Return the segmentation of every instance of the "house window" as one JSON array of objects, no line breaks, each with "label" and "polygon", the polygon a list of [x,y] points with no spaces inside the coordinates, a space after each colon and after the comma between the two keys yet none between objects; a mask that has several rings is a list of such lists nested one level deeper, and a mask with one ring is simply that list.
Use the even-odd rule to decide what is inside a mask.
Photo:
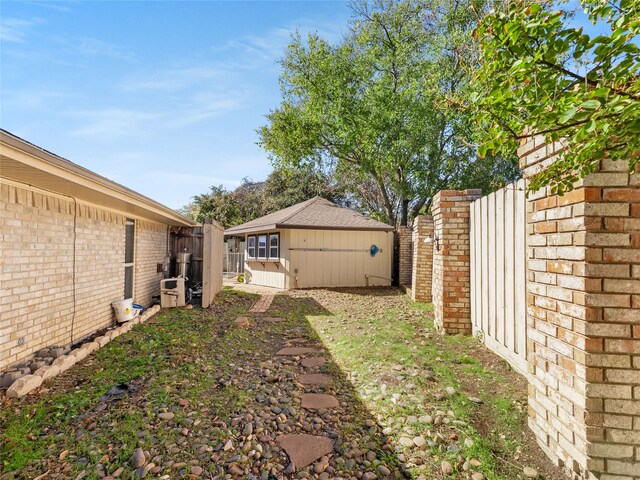
[{"label": "house window", "polygon": [[275,233],[277,234],[270,234],[269,237],[269,259],[273,259],[275,260],[279,259],[279,234]]},{"label": "house window", "polygon": [[267,257],[267,235],[258,235],[258,258],[261,259],[266,259]]},{"label": "house window", "polygon": [[135,221],[130,219],[126,219],[125,224],[125,247],[124,270],[124,299],[133,298],[134,276],[134,256],[135,234]]},{"label": "house window", "polygon": [[247,239],[247,252],[248,258],[252,259],[256,258],[256,236],[248,236]]}]

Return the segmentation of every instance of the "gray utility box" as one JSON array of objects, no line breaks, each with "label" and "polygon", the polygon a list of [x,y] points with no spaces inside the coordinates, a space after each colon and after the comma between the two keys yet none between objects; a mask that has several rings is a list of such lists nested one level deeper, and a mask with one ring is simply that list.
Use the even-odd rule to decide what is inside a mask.
[{"label": "gray utility box", "polygon": [[186,305],[185,284],[185,279],[180,277],[161,280],[160,291],[161,289],[161,308],[180,307]]}]

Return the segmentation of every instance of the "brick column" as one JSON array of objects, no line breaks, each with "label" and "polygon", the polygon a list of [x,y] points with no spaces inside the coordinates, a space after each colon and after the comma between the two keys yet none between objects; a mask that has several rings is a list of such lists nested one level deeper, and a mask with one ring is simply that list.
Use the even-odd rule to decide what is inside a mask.
[{"label": "brick column", "polygon": [[[552,195],[548,188],[529,195],[527,204],[528,258],[527,343],[530,373],[529,404],[529,423],[544,451],[575,478],[621,480],[640,479],[640,175],[629,175],[625,162],[602,161],[598,171],[577,184],[574,190],[562,196]],[[524,143],[518,152],[526,176],[551,163],[563,147],[558,143],[546,146],[539,136]]]},{"label": "brick column", "polygon": [[434,242],[433,265],[433,300],[436,327],[445,333],[471,333],[470,302],[470,203],[481,197],[481,190],[444,190],[437,193],[433,200]]},{"label": "brick column", "polygon": [[396,229],[396,233],[398,237],[399,271],[399,286],[410,286],[412,279],[412,228],[405,226],[398,226]]},{"label": "brick column", "polygon": [[412,287],[412,301],[431,302],[432,298],[433,253],[434,246],[433,239],[434,232],[433,217],[421,215],[414,220],[413,229],[413,248]]}]

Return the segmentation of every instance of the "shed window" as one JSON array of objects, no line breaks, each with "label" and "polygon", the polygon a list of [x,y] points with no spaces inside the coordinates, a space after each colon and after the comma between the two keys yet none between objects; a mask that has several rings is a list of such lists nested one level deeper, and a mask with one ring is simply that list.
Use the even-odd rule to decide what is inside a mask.
[{"label": "shed window", "polygon": [[248,258],[256,258],[256,236],[248,236],[247,239],[247,252]]},{"label": "shed window", "polygon": [[275,234],[270,234],[269,237],[269,259],[275,259],[275,260],[279,259],[279,234],[277,233]]},{"label": "shed window", "polygon": [[258,258],[261,259],[266,259],[267,257],[267,235],[258,235]]}]

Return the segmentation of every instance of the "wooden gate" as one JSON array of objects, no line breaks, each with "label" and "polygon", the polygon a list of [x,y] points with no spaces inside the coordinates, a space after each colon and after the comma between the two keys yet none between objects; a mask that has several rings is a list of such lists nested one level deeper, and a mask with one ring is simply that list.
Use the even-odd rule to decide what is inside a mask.
[{"label": "wooden gate", "polygon": [[526,216],[525,189],[524,179],[471,203],[470,221],[471,287],[471,314],[473,333],[482,339],[487,347],[505,359],[522,374],[527,375],[526,327]]},{"label": "wooden gate", "polygon": [[223,260],[222,256],[223,252],[224,235],[224,231],[221,225],[217,222],[212,222],[207,220],[203,226],[204,243],[203,248],[203,254],[202,307],[206,308],[212,303],[215,296],[222,288],[223,282]]}]

